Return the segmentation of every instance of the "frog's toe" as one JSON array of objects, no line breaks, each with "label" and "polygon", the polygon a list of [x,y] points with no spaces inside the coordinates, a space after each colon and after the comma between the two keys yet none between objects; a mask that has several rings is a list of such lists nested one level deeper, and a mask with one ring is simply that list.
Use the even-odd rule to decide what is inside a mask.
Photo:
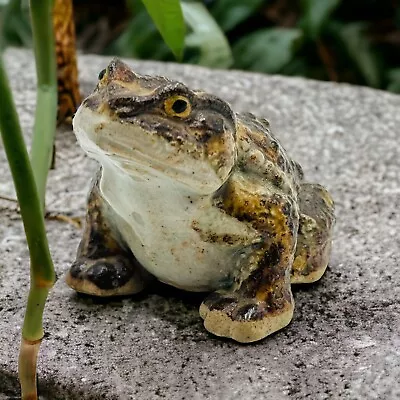
[{"label": "frog's toe", "polygon": [[79,292],[103,297],[108,296],[113,296],[133,294],[142,290],[144,286],[144,282],[138,270],[132,266],[130,260],[124,257],[113,256],[95,260],[88,259],[82,260],[77,260],[71,267],[66,277],[66,281],[69,286]]},{"label": "frog's toe", "polygon": [[231,338],[242,343],[247,343],[260,340],[273,333],[281,329],[290,323],[293,315],[293,302],[287,302],[284,307],[273,311],[269,310],[265,302],[259,302],[254,299],[236,299],[233,297],[221,295],[217,293],[212,293],[200,306],[200,315],[204,320],[204,326],[210,332],[216,335]]}]

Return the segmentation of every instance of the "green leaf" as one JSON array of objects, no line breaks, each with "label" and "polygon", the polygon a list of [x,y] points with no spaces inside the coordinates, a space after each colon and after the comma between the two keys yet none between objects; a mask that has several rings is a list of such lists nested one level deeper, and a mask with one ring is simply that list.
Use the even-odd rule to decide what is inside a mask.
[{"label": "green leaf", "polygon": [[32,47],[32,35],[29,17],[29,9],[26,4],[21,4],[21,0],[11,0],[7,1],[7,5],[0,5],[0,49],[3,49],[7,46],[17,46]]},{"label": "green leaf", "polygon": [[128,25],[119,37],[106,48],[106,53],[112,55],[117,55],[123,57],[130,57],[144,59],[171,60],[172,56],[170,49],[168,48],[143,5],[139,3],[139,7],[135,8],[135,16],[130,20]]},{"label": "green leaf", "polygon": [[396,68],[389,70],[387,75],[388,77],[389,83],[387,87],[387,90],[395,93],[400,93],[400,68]]},{"label": "green leaf", "polygon": [[290,62],[302,39],[302,30],[293,28],[271,28],[257,31],[239,40],[233,48],[233,52],[235,61],[235,67],[237,68],[263,72],[268,73],[275,73],[280,71],[286,64]]},{"label": "green leaf", "polygon": [[185,26],[183,18],[181,6],[179,0],[142,0],[147,10],[154,22],[164,40],[174,54],[178,59],[182,59],[185,34]]},{"label": "green leaf", "polygon": [[279,72],[283,75],[294,76],[302,76],[307,77],[309,72],[309,67],[307,58],[303,55],[296,54]]},{"label": "green leaf", "polygon": [[201,2],[182,2],[182,9],[186,23],[188,24],[192,31],[187,37],[186,44],[189,47],[200,48],[200,56],[196,63],[201,65],[219,68],[227,68],[232,64],[233,60],[232,53],[228,42],[224,34],[207,9]]},{"label": "green leaf", "polygon": [[303,12],[303,17],[301,25],[306,35],[314,39],[320,36],[321,31],[329,17],[338,6],[341,2],[341,0],[302,0],[301,5]]},{"label": "green leaf", "polygon": [[368,39],[365,33],[366,28],[366,24],[362,22],[358,22],[354,23],[350,23],[345,25],[341,28],[339,33],[342,41],[350,57],[354,62],[363,76],[368,85],[374,87],[380,87],[380,76],[378,59],[372,48]]},{"label": "green leaf", "polygon": [[212,14],[218,23],[222,30],[226,32],[232,29],[239,24],[244,21],[249,17],[263,4],[264,0],[219,0],[213,2],[210,10]]}]

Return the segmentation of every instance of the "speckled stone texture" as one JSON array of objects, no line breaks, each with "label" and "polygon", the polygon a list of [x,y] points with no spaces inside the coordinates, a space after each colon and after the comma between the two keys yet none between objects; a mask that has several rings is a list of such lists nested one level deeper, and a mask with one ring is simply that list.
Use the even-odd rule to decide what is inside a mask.
[{"label": "speckled stone texture", "polygon": [[[326,274],[319,283],[295,288],[296,309],[293,321],[287,328],[256,344],[242,345],[214,337],[206,332],[197,311],[202,297],[181,292],[159,284],[141,295],[122,299],[100,300],[76,294],[66,286],[62,278],[74,257],[81,232],[69,224],[48,220],[47,228],[58,279],[50,297],[45,316],[46,337],[40,354],[39,383],[41,394],[48,399],[219,399],[400,399],[400,393],[400,144],[400,97],[372,89],[293,78],[237,72],[217,71],[183,65],[128,61],[139,73],[164,74],[181,80],[193,87],[201,87],[228,100],[237,111],[250,111],[270,119],[274,131],[288,150],[302,165],[309,179],[324,184],[332,193],[337,205],[337,220],[331,262]],[[10,399],[18,393],[17,374],[17,355],[28,282],[28,255],[19,214],[14,203],[0,201],[0,393]],[[80,150],[69,128],[57,132],[57,168],[50,173],[47,205],[49,210],[73,216],[83,216],[89,180],[96,167]],[[12,50],[7,53],[6,59],[24,129],[29,138],[33,119],[35,95],[33,60],[29,52]],[[104,57],[82,56],[79,61],[82,90],[86,95],[94,88],[98,73],[110,60]],[[2,147],[0,153],[0,194],[13,196],[12,184]]]}]

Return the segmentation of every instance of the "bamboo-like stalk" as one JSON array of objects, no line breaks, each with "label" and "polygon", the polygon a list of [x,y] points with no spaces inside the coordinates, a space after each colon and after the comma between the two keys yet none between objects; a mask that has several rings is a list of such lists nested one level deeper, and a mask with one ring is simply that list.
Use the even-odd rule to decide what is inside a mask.
[{"label": "bamboo-like stalk", "polygon": [[0,57],[0,91],[2,98],[0,110],[0,130],[5,150],[12,174],[19,203],[30,255],[30,262],[31,280],[27,306],[22,331],[22,338],[19,361],[19,370],[22,396],[23,400],[37,400],[36,379],[36,368],[37,356],[41,340],[43,336],[42,318],[45,302],[49,291],[55,280],[54,268],[50,254],[45,230],[43,212],[24,140],[1,56]]},{"label": "bamboo-like stalk", "polygon": [[45,204],[45,194],[48,171],[51,165],[53,152],[53,146],[56,123],[57,111],[57,78],[56,65],[55,44],[52,19],[53,7],[53,0],[30,0],[31,16],[32,27],[37,76],[37,97],[34,128],[31,151],[31,162],[41,204],[43,209]]}]

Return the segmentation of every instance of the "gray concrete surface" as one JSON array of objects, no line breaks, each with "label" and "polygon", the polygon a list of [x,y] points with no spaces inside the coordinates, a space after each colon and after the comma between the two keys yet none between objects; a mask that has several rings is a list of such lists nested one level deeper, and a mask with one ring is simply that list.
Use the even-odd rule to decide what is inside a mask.
[{"label": "gray concrete surface", "polygon": [[[269,118],[275,131],[285,146],[303,166],[309,179],[321,182],[329,188],[336,200],[338,217],[330,266],[324,278],[317,284],[295,289],[296,309],[293,321],[286,329],[257,344],[243,345],[213,337],[204,330],[197,309],[202,298],[158,285],[140,296],[106,301],[78,295],[65,285],[62,277],[73,259],[81,233],[71,225],[54,221],[46,222],[58,279],[51,294],[45,316],[46,337],[40,354],[39,383],[41,394],[49,399],[319,399],[400,399],[400,231],[400,97],[379,91],[342,84],[324,83],[302,79],[237,72],[215,71],[189,66],[130,61],[142,73],[162,73],[218,94],[231,102],[237,110],[247,110]],[[28,256],[19,215],[12,203],[0,201],[0,392],[8,399],[18,393],[17,374],[17,354],[28,280]],[[57,135],[57,166],[49,175],[48,210],[83,217],[85,196],[95,165],[85,157],[68,128]],[[33,60],[28,52],[12,50],[6,57],[23,126],[28,137],[31,130],[35,97]],[[98,73],[108,62],[107,58],[85,56],[80,58],[82,89],[86,95],[93,89]],[[4,151],[0,148],[0,194],[13,196],[12,185],[5,160]]]}]

